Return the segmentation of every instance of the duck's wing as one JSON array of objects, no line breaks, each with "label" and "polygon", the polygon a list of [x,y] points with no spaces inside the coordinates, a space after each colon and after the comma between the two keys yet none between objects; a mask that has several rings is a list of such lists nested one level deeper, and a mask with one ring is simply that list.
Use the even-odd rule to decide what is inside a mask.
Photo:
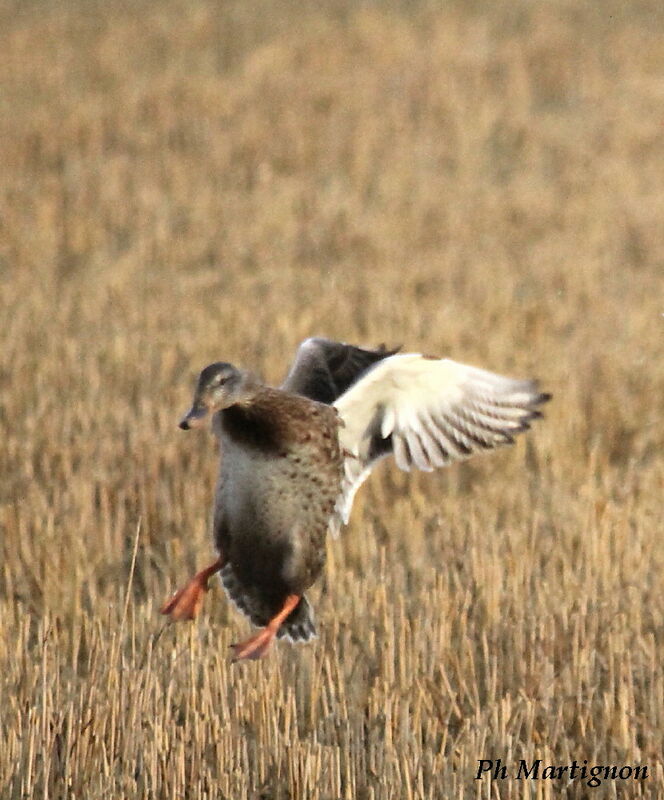
[{"label": "duck's wing", "polygon": [[286,378],[280,388],[286,391],[304,396],[322,403],[331,404],[338,398],[370,368],[378,362],[395,354],[397,350],[389,350],[383,345],[374,350],[359,347],[323,338],[317,337],[307,339],[300,344],[294,361]]},{"label": "duck's wing", "polygon": [[344,424],[339,430],[339,440],[346,454],[344,486],[336,508],[340,522],[347,523],[355,493],[378,459],[393,453],[398,466],[406,471],[415,468],[427,471],[470,457],[473,453],[513,442],[513,436],[530,428],[530,422],[541,415],[537,407],[551,397],[539,391],[537,382],[532,380],[515,380],[446,359],[433,359],[417,354],[402,354],[384,358],[333,403]]}]

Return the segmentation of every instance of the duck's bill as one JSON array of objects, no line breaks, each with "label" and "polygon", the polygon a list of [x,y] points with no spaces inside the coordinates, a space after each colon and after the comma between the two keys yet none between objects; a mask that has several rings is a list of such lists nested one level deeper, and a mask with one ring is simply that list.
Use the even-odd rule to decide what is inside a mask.
[{"label": "duck's bill", "polygon": [[184,430],[188,430],[192,428],[203,426],[208,413],[207,407],[203,404],[195,403],[179,423],[179,427]]}]

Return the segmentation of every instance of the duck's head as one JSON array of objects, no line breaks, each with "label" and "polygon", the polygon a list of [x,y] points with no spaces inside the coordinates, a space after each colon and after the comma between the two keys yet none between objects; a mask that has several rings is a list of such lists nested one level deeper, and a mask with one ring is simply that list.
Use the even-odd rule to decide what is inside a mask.
[{"label": "duck's head", "polygon": [[256,391],[258,381],[249,373],[241,370],[229,363],[223,362],[216,362],[203,369],[199,376],[197,383],[191,408],[179,423],[179,427],[184,430],[201,426],[209,414],[249,400]]}]

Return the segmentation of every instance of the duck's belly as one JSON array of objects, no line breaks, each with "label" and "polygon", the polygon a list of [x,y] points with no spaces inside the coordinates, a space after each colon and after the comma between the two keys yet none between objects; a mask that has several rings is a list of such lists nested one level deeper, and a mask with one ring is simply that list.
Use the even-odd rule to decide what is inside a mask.
[{"label": "duck's belly", "polygon": [[298,451],[297,455],[290,454],[274,457],[262,457],[239,448],[230,453],[233,444],[225,443],[215,515],[215,534],[219,548],[231,563],[238,578],[247,586],[253,586],[267,593],[281,594],[285,592],[301,594],[316,580],[325,562],[325,539],[329,523],[340,488],[340,465],[316,458],[316,452]]}]

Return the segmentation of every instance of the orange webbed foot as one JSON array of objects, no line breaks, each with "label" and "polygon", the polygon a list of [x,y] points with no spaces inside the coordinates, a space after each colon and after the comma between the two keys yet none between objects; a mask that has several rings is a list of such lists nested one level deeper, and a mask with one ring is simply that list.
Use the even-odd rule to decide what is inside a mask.
[{"label": "orange webbed foot", "polygon": [[241,643],[230,645],[234,652],[232,663],[242,660],[256,660],[263,657],[269,649],[275,634],[271,629],[265,628],[257,634],[249,639]]},{"label": "orange webbed foot", "polygon": [[169,616],[175,621],[193,620],[198,614],[202,606],[204,594],[207,590],[207,585],[204,585],[195,577],[181,589],[175,593],[175,595],[164,603],[160,609],[160,613]]},{"label": "orange webbed foot", "polygon": [[231,646],[234,652],[232,662],[248,659],[255,660],[264,656],[267,652],[280,627],[284,621],[298,604],[301,596],[293,594],[286,596],[280,611],[269,621],[267,626],[245,642]]},{"label": "orange webbed foot", "polygon": [[181,589],[171,598],[164,603],[160,609],[160,613],[169,616],[175,621],[194,620],[201,609],[205,593],[208,589],[208,580],[215,573],[223,568],[225,561],[221,555],[215,562],[199,572]]}]

